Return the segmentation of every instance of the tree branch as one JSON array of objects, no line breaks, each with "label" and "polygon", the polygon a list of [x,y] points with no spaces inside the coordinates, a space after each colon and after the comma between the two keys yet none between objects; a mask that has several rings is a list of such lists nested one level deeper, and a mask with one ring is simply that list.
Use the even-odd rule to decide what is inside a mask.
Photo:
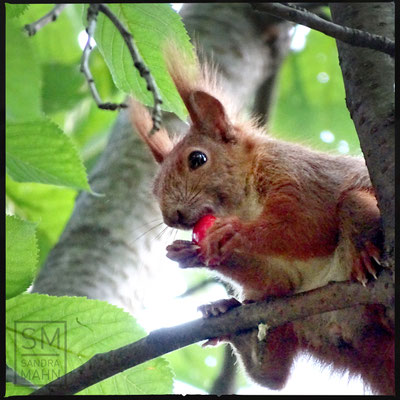
[{"label": "tree branch", "polygon": [[56,21],[56,20],[61,13],[68,4],[57,4],[51,11],[42,17],[38,20],[30,24],[25,25],[24,28],[28,33],[29,37],[34,35],[41,29],[49,23],[52,22]]},{"label": "tree branch", "polygon": [[394,41],[388,38],[357,29],[351,28],[333,23],[322,18],[307,10],[279,3],[257,3],[251,5],[255,10],[268,13],[277,17],[307,26],[320,32],[354,46],[370,48],[388,54],[393,58],[395,53],[395,45]]},{"label": "tree branch", "polygon": [[92,48],[90,42],[94,35],[94,31],[96,26],[97,21],[97,17],[99,10],[99,4],[91,4],[88,8],[87,12],[87,16],[88,26],[86,30],[88,36],[87,41],[82,54],[80,71],[84,74],[89,86],[89,88],[96,103],[99,108],[104,109],[110,110],[114,110],[122,108],[126,108],[129,106],[125,103],[103,103],[95,85],[93,77],[90,70],[88,61]]},{"label": "tree branch", "polygon": [[[91,50],[90,40],[93,37],[98,13],[101,12],[106,15],[115,26],[120,33],[128,48],[135,67],[147,83],[147,89],[153,94],[154,102],[152,115],[153,125],[149,135],[154,133],[160,128],[161,122],[161,109],[162,99],[156,83],[154,79],[139,53],[134,42],[131,34],[125,28],[121,22],[109,8],[104,4],[90,4],[87,13],[88,26],[87,30],[88,38],[87,42],[83,51],[80,70],[84,74],[93,97],[98,107],[102,109],[113,110],[127,108],[127,104],[123,103],[118,104],[109,102],[103,103],[95,85],[94,80],[89,68],[88,61]],[[24,27],[30,37],[49,23],[55,21],[68,4],[58,4],[48,13],[38,20]]]},{"label": "tree branch", "polygon": [[331,311],[357,306],[371,304],[384,304],[388,310],[389,318],[393,318],[392,312],[394,304],[394,285],[391,271],[383,271],[377,281],[371,282],[365,287],[355,282],[339,282],[331,283],[324,287],[292,296],[279,298],[269,301],[243,305],[233,309],[219,317],[195,320],[178,326],[159,329],[136,342],[112,351],[96,355],[83,365],[32,393],[36,395],[59,395],[74,394],[98,382],[125,370],[167,353],[199,341],[232,333],[237,333],[255,328],[261,323],[267,323],[269,328],[276,327],[284,323]]},{"label": "tree branch", "polygon": [[302,11],[303,10],[307,11],[312,12],[319,17],[325,20],[332,22],[331,17],[325,12],[321,10],[321,8],[326,7],[328,7],[328,3],[311,3],[305,2],[307,3],[286,3],[291,7]]}]

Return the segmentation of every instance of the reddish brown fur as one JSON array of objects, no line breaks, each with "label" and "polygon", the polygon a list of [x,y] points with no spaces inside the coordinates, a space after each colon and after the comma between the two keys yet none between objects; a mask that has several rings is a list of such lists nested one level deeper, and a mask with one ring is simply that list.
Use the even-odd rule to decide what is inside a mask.
[{"label": "reddish brown fur", "polygon": [[129,110],[132,124],[136,131],[151,150],[156,162],[161,163],[169,152],[171,151],[173,146],[166,130],[162,128],[150,136],[149,134],[153,126],[153,123],[150,115],[147,109],[140,103],[133,99],[131,99]]},{"label": "reddish brown fur", "polygon": [[[245,300],[260,300],[275,296],[281,296],[322,286],[330,281],[356,279],[363,283],[379,269],[372,257],[378,258],[382,240],[379,211],[364,161],[356,158],[331,155],[310,150],[302,146],[272,139],[264,134],[251,119],[245,120],[224,97],[211,70],[182,55],[176,47],[171,46],[165,51],[168,69],[187,108],[192,122],[188,134],[170,150],[170,144],[162,132],[161,144],[145,135],[150,128],[149,115],[140,111],[134,115],[135,126],[161,166],[153,188],[167,225],[189,229],[205,214],[212,213],[218,218],[202,243],[200,252],[189,242],[174,242],[168,249],[168,256],[184,266],[208,266],[238,286]],[[360,374],[376,393],[394,394],[394,333],[386,321],[384,307],[373,306],[326,313],[277,328],[267,334],[266,342],[257,340],[256,331],[232,337],[231,342],[238,352],[249,375],[259,383],[275,389],[282,387],[286,382],[294,356],[302,349],[337,369],[347,369],[353,374]],[[188,167],[188,157],[194,150],[204,152],[208,161],[195,171]],[[256,348],[258,362],[252,357]]]}]

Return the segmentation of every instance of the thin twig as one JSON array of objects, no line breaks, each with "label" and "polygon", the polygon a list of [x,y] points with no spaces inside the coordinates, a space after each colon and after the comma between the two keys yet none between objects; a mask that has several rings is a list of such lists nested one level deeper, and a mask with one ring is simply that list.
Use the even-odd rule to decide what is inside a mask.
[{"label": "thin twig", "polygon": [[97,89],[92,75],[90,70],[88,61],[92,48],[90,42],[93,37],[97,21],[97,17],[99,12],[99,4],[91,4],[88,8],[87,12],[87,16],[88,26],[86,30],[88,36],[87,41],[82,54],[80,71],[84,74],[89,86],[89,88],[96,103],[99,108],[107,110],[114,110],[122,108],[126,108],[129,106],[124,103],[113,103],[107,102],[105,103],[102,101]]},{"label": "thin twig", "polygon": [[324,11],[323,10],[324,7],[328,7],[328,3],[287,3],[285,4],[293,8],[303,11],[303,10],[308,11],[313,13],[319,17],[325,20],[332,22],[332,20],[330,16]]},{"label": "thin twig", "polygon": [[233,309],[218,317],[195,320],[178,326],[160,329],[152,332],[147,336],[134,343],[106,353],[97,354],[83,365],[32,393],[36,395],[60,395],[75,394],[88,387],[120,372],[175,350],[199,341],[255,328],[261,323],[267,323],[270,328],[276,327],[284,323],[301,319],[321,313],[369,304],[384,304],[387,308],[387,316],[393,320],[394,298],[394,291],[393,272],[385,270],[376,281],[368,283],[366,288],[356,282],[337,282],[328,284],[327,286],[292,296],[279,298],[269,301],[243,305]]},{"label": "thin twig", "polygon": [[347,27],[336,24],[319,17],[315,14],[304,9],[295,8],[286,4],[276,3],[253,3],[252,6],[256,11],[266,12],[277,17],[290,21],[304,25],[351,45],[368,48],[383,52],[393,57],[395,53],[395,43],[388,38],[360,30]]},{"label": "thin twig", "polygon": [[53,22],[57,19],[60,14],[68,4],[57,4],[51,11],[42,17],[38,20],[30,24],[25,25],[24,28],[28,33],[29,36],[32,36],[46,25],[51,22]]},{"label": "thin twig", "polygon": [[150,135],[159,130],[161,122],[161,109],[162,99],[155,81],[139,53],[133,40],[131,33],[127,31],[121,22],[109,8],[109,7],[104,4],[98,4],[99,11],[103,13],[108,17],[118,30],[122,36],[128,48],[134,64],[135,68],[137,68],[140,74],[145,80],[147,84],[147,89],[152,93],[154,100],[153,112],[152,113],[153,126],[149,134]]}]

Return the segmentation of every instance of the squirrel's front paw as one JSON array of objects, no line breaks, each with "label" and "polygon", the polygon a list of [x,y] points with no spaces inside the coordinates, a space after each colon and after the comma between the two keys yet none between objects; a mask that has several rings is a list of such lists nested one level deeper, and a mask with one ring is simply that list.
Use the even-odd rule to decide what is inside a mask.
[{"label": "squirrel's front paw", "polygon": [[[203,318],[215,317],[225,313],[229,310],[236,307],[240,306],[242,304],[234,298],[224,299],[220,300],[207,304],[198,307],[198,309],[202,314]],[[223,336],[209,339],[202,345],[203,347],[210,346],[214,346],[222,342],[229,341],[231,335],[225,335]]]},{"label": "squirrel's front paw", "polygon": [[199,258],[199,251],[200,247],[192,242],[183,240],[176,240],[170,245],[166,247],[167,253],[167,257],[174,261],[178,262],[180,268],[186,268],[203,267],[205,266]]},{"label": "squirrel's front paw", "polygon": [[215,265],[222,264],[231,256],[235,249],[238,249],[242,242],[240,232],[242,228],[242,224],[238,217],[230,217],[226,218],[222,218],[216,221],[212,227],[207,231],[207,236],[202,240],[200,254],[205,264],[210,266]]},{"label": "squirrel's front paw", "polygon": [[203,318],[208,318],[214,316],[218,316],[225,313],[229,310],[237,307],[241,305],[239,301],[234,298],[224,299],[220,300],[207,304],[198,307],[198,311],[202,313]]}]

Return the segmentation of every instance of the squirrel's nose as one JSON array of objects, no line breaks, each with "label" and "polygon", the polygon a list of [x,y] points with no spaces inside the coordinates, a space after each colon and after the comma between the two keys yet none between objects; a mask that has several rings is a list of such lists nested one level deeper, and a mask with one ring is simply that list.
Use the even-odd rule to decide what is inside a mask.
[{"label": "squirrel's nose", "polygon": [[177,223],[182,224],[185,222],[185,217],[184,213],[180,210],[178,210],[180,209],[176,210],[176,213]]},{"label": "squirrel's nose", "polygon": [[168,225],[172,227],[176,227],[182,229],[188,229],[190,225],[190,212],[183,209],[177,209],[173,211],[172,212],[163,214],[164,220],[164,222]]},{"label": "squirrel's nose", "polygon": [[168,225],[174,227],[181,226],[179,225],[185,224],[186,217],[183,211],[179,209],[178,209],[171,212],[163,214],[164,218],[164,222]]},{"label": "squirrel's nose", "polygon": [[188,225],[187,224],[188,215],[181,209],[176,209],[169,217],[170,226],[171,225],[176,227],[180,227]]}]

